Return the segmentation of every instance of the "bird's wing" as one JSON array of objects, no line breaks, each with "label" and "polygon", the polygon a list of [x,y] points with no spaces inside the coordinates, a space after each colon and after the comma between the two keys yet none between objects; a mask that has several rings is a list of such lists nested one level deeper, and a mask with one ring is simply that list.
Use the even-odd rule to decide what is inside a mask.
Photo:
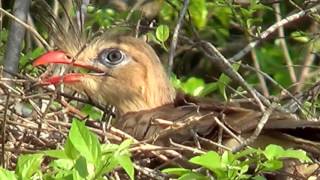
[{"label": "bird's wing", "polygon": [[[193,102],[178,106],[172,104],[163,106],[155,109],[127,114],[120,119],[116,125],[118,127],[139,140],[149,140],[154,139],[154,141],[159,140],[167,141],[170,137],[178,142],[189,140],[193,137],[191,130],[192,130],[202,136],[205,136],[216,133],[220,125],[217,124],[217,120],[221,122],[234,133],[242,135],[251,134],[258,124],[263,115],[264,114],[255,109],[244,108],[230,104],[198,103]],[[274,111],[270,116],[267,122],[263,128],[263,133],[270,132],[277,134],[274,132],[286,132],[287,129],[296,130],[306,128],[320,129],[320,122],[300,120],[288,113]],[[299,136],[299,133],[294,134]]]}]

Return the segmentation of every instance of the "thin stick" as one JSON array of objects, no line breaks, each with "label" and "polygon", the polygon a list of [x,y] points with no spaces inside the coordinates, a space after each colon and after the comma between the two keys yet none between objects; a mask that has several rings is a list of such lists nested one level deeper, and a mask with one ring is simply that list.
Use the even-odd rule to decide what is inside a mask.
[{"label": "thin stick", "polygon": [[236,135],[228,128],[216,117],[213,117],[213,118],[218,125],[222,128],[231,136],[240,143],[242,144],[243,142],[242,138],[237,136],[238,135]]},{"label": "thin stick", "polygon": [[[294,84],[297,82],[297,79],[294,68],[293,67],[292,59],[291,59],[287,45],[287,44],[284,38],[285,37],[284,28],[285,27],[281,26],[278,29],[278,33],[279,37],[280,45],[283,51],[284,56],[288,70],[291,80]],[[275,13],[275,15],[277,23],[281,21],[282,20],[280,8],[280,3],[274,3],[273,6]]]},{"label": "thin stick", "polygon": [[[214,46],[210,43],[206,41],[202,41],[202,45],[201,49],[206,56],[219,65],[224,69],[224,73],[226,74],[234,80],[236,80],[244,89],[248,91],[255,100],[259,107],[262,112],[266,110],[265,109],[264,104],[269,105],[270,103],[267,99],[258,92],[247,83],[239,73],[233,70],[231,65],[229,61],[217,50],[215,46]],[[220,61],[216,61],[216,57],[220,59]]]},{"label": "thin stick", "polygon": [[7,94],[8,93],[5,104],[4,117],[4,119],[2,125],[2,143],[1,141],[2,147],[1,162],[1,166],[4,168],[6,168],[5,157],[5,149],[6,135],[6,131],[7,115],[8,109],[10,96],[10,92],[8,90]]},{"label": "thin stick", "polygon": [[147,176],[151,178],[152,179],[159,180],[163,180],[168,179],[167,175],[163,173],[160,172],[160,171],[152,169],[146,167],[140,166],[136,164],[134,164],[134,168],[142,173]]},{"label": "thin stick", "polygon": [[126,18],[126,21],[128,21],[131,17],[134,11],[136,11],[140,6],[141,8],[141,5],[147,0],[138,0],[131,9]]},{"label": "thin stick", "polygon": [[232,149],[228,147],[223,145],[210,140],[199,136],[199,138],[198,136],[199,140],[204,142],[218,147],[219,148],[229,151],[233,150]]},{"label": "thin stick", "polygon": [[[269,95],[269,93],[266,83],[264,76],[260,73],[259,74],[256,70],[257,74],[257,76],[259,80],[261,89],[263,93],[263,95],[268,97]],[[253,61],[254,67],[259,71],[261,71],[260,65],[256,54],[256,50],[254,47],[251,52],[251,56]]]},{"label": "thin stick", "polygon": [[273,103],[264,113],[259,122],[255,130],[251,136],[244,141],[238,146],[232,149],[234,150],[231,151],[236,152],[237,152],[246,146],[249,145],[255,141],[260,134],[263,128],[267,122],[270,116],[275,108],[275,103]]},{"label": "thin stick", "polygon": [[173,62],[175,51],[178,41],[179,30],[180,30],[182,22],[186,13],[188,7],[189,1],[190,0],[184,0],[183,6],[179,14],[179,18],[174,30],[170,46],[169,58],[168,63],[168,73],[169,75],[172,71],[173,67]]},{"label": "thin stick", "polygon": [[176,147],[177,147],[182,150],[186,150],[191,152],[195,154],[205,154],[205,152],[197,148],[195,148],[187,146],[177,143],[176,143],[170,138],[169,140],[170,144]]},{"label": "thin stick", "polygon": [[[300,74],[298,84],[297,82],[296,91],[297,92],[301,91],[302,88],[304,84],[304,82],[308,76],[310,71],[310,67],[314,61],[316,57],[316,55],[312,52],[314,47],[312,40],[308,46],[306,54],[304,59],[303,66],[303,67]],[[318,23],[314,22],[311,26],[310,29],[311,33],[314,33],[318,31],[319,27]]]}]

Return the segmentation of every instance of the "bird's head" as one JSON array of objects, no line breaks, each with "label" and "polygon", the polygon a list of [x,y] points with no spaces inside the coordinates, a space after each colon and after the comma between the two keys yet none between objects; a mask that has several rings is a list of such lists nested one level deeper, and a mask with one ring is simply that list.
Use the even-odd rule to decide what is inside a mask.
[{"label": "bird's head", "polygon": [[42,79],[42,83],[51,84],[63,83],[80,92],[88,95],[94,101],[105,104],[108,103],[116,106],[120,114],[124,114],[128,112],[132,112],[149,109],[173,102],[175,95],[174,89],[171,85],[162,65],[157,55],[150,45],[140,39],[128,36],[106,37],[102,36],[88,44],[79,52],[73,51],[67,51],[64,49],[56,51],[50,51],[35,60],[33,64],[34,66],[50,64],[65,64],[76,67],[81,67],[90,70],[88,73],[71,73],[60,76],[54,76]]}]

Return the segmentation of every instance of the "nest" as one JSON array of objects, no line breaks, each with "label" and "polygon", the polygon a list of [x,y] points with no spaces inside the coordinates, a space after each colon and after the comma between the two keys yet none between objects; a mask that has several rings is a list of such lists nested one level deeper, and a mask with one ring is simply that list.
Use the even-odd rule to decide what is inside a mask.
[{"label": "nest", "polygon": [[[35,80],[29,76],[16,75],[16,78],[6,78],[2,77],[0,80],[0,110],[1,134],[0,138],[1,144],[1,159],[7,169],[14,169],[20,154],[33,153],[44,150],[61,148],[64,144],[70,128],[73,118],[85,121],[88,128],[98,136],[101,143],[120,143],[128,138],[135,139],[124,132],[111,126],[109,121],[113,118],[114,108],[104,108],[102,119],[98,121],[92,119],[79,110],[87,103],[94,105],[91,101],[72,92],[64,92],[56,88],[43,86],[39,86]],[[171,141],[171,147],[156,145],[142,141],[134,140],[134,144],[130,150],[135,163],[135,167],[138,171],[137,176],[141,178],[163,179],[168,177],[158,170],[169,165],[177,165],[176,160],[180,161],[180,165],[187,162],[188,157],[205,152],[199,146],[199,140],[216,147],[219,151],[226,150],[231,150],[226,147],[209,139],[201,138],[194,142],[192,146],[183,144],[179,144]],[[314,96],[319,88],[319,83],[303,94],[301,94],[296,98]],[[121,177],[127,178],[122,170],[116,170],[115,173],[119,172]],[[299,173],[299,166],[295,165],[295,173]],[[160,119],[158,123],[167,123],[161,121]],[[313,173],[317,172],[317,167]]]}]

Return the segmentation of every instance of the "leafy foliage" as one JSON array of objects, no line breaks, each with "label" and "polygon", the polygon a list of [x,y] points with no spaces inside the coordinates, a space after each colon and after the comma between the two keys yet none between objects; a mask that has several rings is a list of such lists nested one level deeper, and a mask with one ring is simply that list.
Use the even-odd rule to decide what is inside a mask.
[{"label": "leafy foliage", "polygon": [[[204,83],[206,82],[202,79],[194,77],[191,77],[184,81],[183,81],[179,79],[174,75],[171,77],[171,81],[175,87],[176,88],[181,90],[185,93],[195,96],[207,96],[212,93],[218,91],[225,99],[226,100],[228,99],[226,91],[228,86],[231,81],[229,77],[222,73],[216,82],[208,83]],[[241,63],[236,63],[232,65],[233,68],[236,72],[239,68]]]},{"label": "leafy foliage", "polygon": [[[291,149],[285,150],[281,147],[276,145],[268,145],[264,150],[251,148],[242,151],[237,153],[225,152],[221,155],[214,151],[210,151],[202,155],[193,157],[188,161],[210,171],[217,179],[231,179],[229,180],[238,179],[266,179],[260,174],[267,172],[274,172],[281,169],[283,167],[283,163],[282,159],[287,158],[291,158],[299,160],[302,162],[311,162],[311,159],[307,156],[305,151],[299,150],[295,150]],[[181,168],[168,168],[163,170],[163,172],[174,175],[178,176],[180,180],[189,179],[191,178],[199,180],[206,180],[211,179],[205,175],[197,170],[193,170]]]},{"label": "leafy foliage", "polygon": [[[59,150],[49,150],[36,153],[38,154],[20,155],[15,172],[3,169],[0,169],[0,179],[7,179],[11,180],[20,179],[77,179],[101,179],[105,174],[109,173],[119,166],[123,168],[130,178],[130,179],[134,179],[134,171],[133,164],[130,158],[130,154],[128,150],[132,141],[130,140],[126,140],[119,145],[113,144],[100,144],[97,137],[85,127],[84,123],[74,119],[72,125],[70,132],[63,149]],[[49,157],[55,159],[50,162],[48,169],[44,170],[41,170],[41,164],[45,157]]]}]

